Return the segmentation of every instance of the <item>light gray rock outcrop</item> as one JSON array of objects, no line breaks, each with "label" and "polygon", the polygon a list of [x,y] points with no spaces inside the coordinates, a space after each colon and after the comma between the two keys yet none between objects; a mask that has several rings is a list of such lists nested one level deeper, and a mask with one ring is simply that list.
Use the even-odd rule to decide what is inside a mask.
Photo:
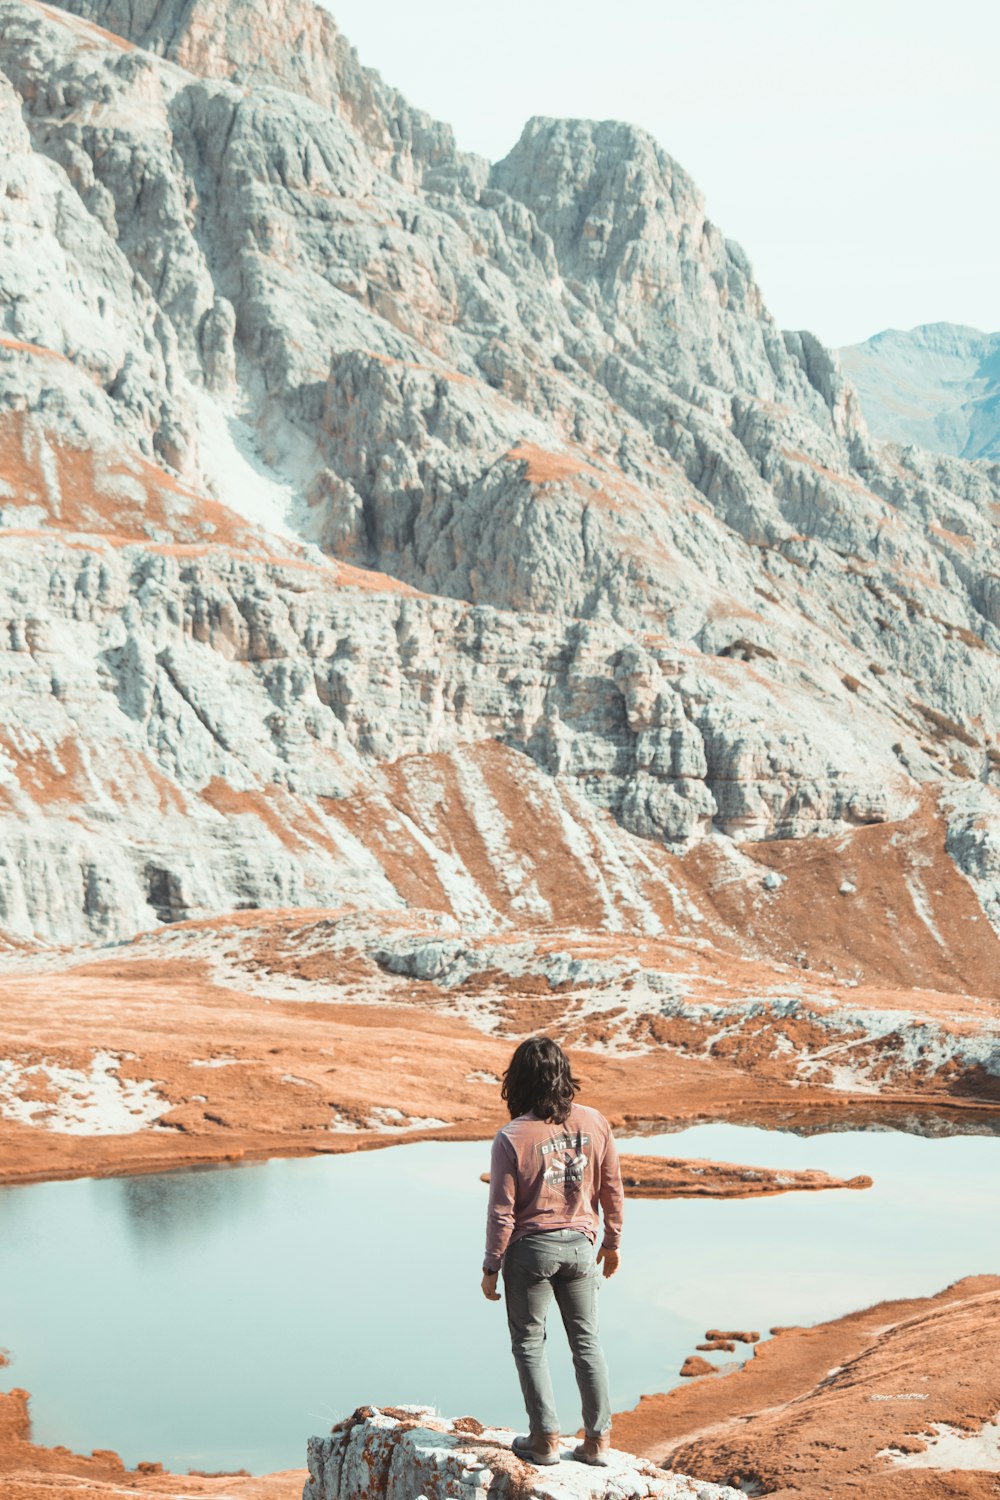
[{"label": "light gray rock outcrop", "polygon": [[[667,639],[637,650],[630,633],[611,622],[560,621],[360,588],[337,588],[333,569],[203,555],[154,554],[136,544],[104,552],[11,536],[5,543],[10,585],[3,618],[11,649],[0,653],[0,683],[13,733],[0,760],[9,797],[8,835],[21,853],[0,881],[0,927],[51,941],[123,937],[161,920],[247,905],[400,904],[378,861],[342,829],[338,803],[377,790],[380,764],[469,750],[484,738],[500,738],[547,775],[610,814],[632,833],[680,847],[712,829],[738,839],[823,832],[906,815],[918,787],[910,772],[872,770],[873,751],[891,766],[894,728],[861,703],[853,712],[859,736],[841,726],[839,699],[815,704],[811,725],[801,728],[777,684],[756,683],[756,702],[747,703],[728,664],[710,674]],[[307,816],[314,838],[283,840],[282,825]],[[85,894],[110,883],[116,898],[95,903]],[[40,885],[39,862],[51,873]]]},{"label": "light gray rock outcrop", "polygon": [[385,1411],[362,1407],[350,1421],[327,1437],[310,1439],[308,1450],[309,1477],[303,1491],[303,1500],[461,1500],[485,1500],[488,1495],[544,1500],[736,1500],[741,1490],[668,1472],[629,1454],[611,1451],[608,1468],[593,1468],[568,1458],[573,1439],[566,1442],[567,1459],[556,1466],[537,1469],[515,1458],[509,1447],[514,1434],[506,1429],[489,1429],[470,1417],[455,1422],[441,1417],[431,1408],[405,1407]]}]

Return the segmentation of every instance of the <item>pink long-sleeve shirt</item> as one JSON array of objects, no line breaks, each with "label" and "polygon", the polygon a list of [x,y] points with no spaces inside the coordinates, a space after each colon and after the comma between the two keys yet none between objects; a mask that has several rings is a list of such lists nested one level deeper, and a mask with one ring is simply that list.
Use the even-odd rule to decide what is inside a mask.
[{"label": "pink long-sleeve shirt", "polygon": [[496,1271],[509,1244],[526,1235],[548,1230],[567,1229],[583,1233],[595,1244],[600,1226],[600,1209],[604,1216],[603,1246],[617,1249],[621,1234],[624,1197],[616,1145],[609,1124],[596,1109],[574,1104],[563,1124],[538,1119],[532,1112],[515,1118],[498,1132],[492,1146],[484,1270]]}]

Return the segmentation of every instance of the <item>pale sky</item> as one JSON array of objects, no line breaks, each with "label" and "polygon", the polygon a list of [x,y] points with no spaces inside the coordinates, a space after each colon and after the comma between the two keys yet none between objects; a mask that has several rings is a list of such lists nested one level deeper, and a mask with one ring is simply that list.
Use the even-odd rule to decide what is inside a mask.
[{"label": "pale sky", "polygon": [[627,119],[647,129],[692,175],[706,197],[709,217],[748,251],[769,306],[783,328],[811,328],[829,345],[855,342],[883,329],[941,320],[1000,330],[1000,6],[993,0],[584,0],[327,0],[359,56],[417,105],[454,126],[459,145],[495,160],[508,152],[531,114]]}]

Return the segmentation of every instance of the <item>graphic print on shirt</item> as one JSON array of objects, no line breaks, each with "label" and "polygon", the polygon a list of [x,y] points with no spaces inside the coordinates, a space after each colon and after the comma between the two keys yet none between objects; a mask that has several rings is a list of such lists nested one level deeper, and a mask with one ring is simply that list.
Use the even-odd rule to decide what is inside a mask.
[{"label": "graphic print on shirt", "polygon": [[591,1136],[578,1132],[572,1136],[562,1136],[540,1143],[538,1148],[541,1155],[544,1181],[549,1187],[560,1188],[567,1193],[578,1191],[582,1185],[590,1156]]}]

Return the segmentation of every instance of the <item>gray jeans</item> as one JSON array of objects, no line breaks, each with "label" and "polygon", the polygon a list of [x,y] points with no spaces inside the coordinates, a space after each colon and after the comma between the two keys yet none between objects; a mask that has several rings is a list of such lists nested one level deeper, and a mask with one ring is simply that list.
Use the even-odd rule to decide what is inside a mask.
[{"label": "gray jeans", "polygon": [[503,1259],[503,1280],[511,1343],[532,1434],[560,1432],[546,1354],[546,1314],[554,1295],[570,1345],[582,1406],[584,1429],[588,1436],[599,1436],[611,1426],[611,1415],[607,1368],[598,1334],[598,1297],[599,1279],[595,1247],[585,1235],[568,1229],[529,1234],[510,1245]]}]

